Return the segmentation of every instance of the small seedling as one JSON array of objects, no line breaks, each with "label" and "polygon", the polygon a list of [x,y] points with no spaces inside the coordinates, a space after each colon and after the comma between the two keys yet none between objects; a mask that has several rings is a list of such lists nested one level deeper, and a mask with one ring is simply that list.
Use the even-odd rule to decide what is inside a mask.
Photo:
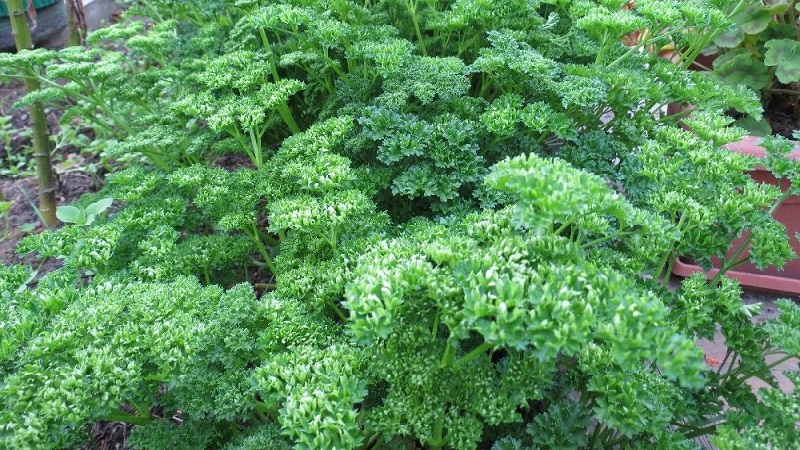
[{"label": "small seedling", "polygon": [[25,223],[27,224],[20,225],[18,228],[19,231],[25,233],[29,233],[35,230],[36,226],[34,223]]},{"label": "small seedling", "polygon": [[57,218],[63,222],[68,223],[72,223],[78,225],[88,226],[92,224],[97,216],[109,208],[113,202],[113,198],[108,197],[100,200],[89,205],[84,209],[79,207],[69,205],[65,206],[59,206],[56,211]]}]

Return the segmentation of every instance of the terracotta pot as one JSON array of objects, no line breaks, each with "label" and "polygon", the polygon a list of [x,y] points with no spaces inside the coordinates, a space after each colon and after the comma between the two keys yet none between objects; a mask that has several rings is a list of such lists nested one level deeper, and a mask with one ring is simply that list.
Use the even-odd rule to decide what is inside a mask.
[{"label": "terracotta pot", "polygon": [[[786,263],[782,271],[772,267],[762,270],[757,270],[754,265],[747,263],[727,272],[727,276],[738,279],[743,286],[753,289],[784,294],[800,295],[800,257]],[[791,196],[780,205],[773,216],[777,220],[785,226],[789,237],[789,241],[796,255],[800,256],[800,243],[795,235],[800,232],[800,196]],[[766,157],[766,151],[758,145],[761,138],[753,136],[748,136],[738,142],[732,143],[725,146],[729,150],[759,157]],[[677,258],[673,271],[675,275],[685,277],[697,272],[703,272],[703,269],[684,258]],[[778,181],[770,172],[762,168],[758,168],[749,174],[757,181],[777,185]],[[794,159],[800,159],[800,142],[790,156]],[[741,237],[732,244],[732,249],[736,249],[745,237]],[[713,269],[705,274],[710,278],[717,274],[718,270]],[[783,189],[788,188],[788,181],[784,180]],[[714,259],[714,264],[717,268],[720,262]]]}]

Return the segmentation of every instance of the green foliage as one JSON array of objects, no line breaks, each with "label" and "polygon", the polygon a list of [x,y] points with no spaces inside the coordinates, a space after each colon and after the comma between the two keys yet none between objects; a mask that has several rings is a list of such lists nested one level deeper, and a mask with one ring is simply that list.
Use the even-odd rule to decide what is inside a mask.
[{"label": "green foliage", "polygon": [[[677,329],[666,325],[666,308],[636,284],[636,274],[624,274],[591,261],[592,249],[638,228],[644,245],[670,241],[675,237],[666,226],[656,235],[657,225],[645,232],[640,227],[659,218],[641,215],[605,186],[601,180],[566,166],[559,160],[545,160],[532,156],[500,163],[488,180],[495,187],[511,190],[520,197],[516,208],[476,215],[449,227],[418,221],[404,235],[382,244],[361,258],[347,291],[345,305],[350,311],[350,329],[357,341],[368,347],[379,362],[372,370],[388,385],[387,397],[371,418],[384,433],[397,434],[408,430],[433,446],[473,449],[481,434],[481,425],[519,422],[517,409],[539,399],[557,400],[551,395],[568,395],[569,389],[560,390],[552,374],[565,372],[587,384],[571,387],[593,393],[592,401],[581,406],[596,419],[631,436],[669,423],[669,400],[660,408],[645,408],[635,393],[651,391],[659,379],[676,396],[680,390],[657,374],[649,386],[635,378],[644,361],[656,362],[664,375],[688,386],[700,385],[702,368],[693,343],[678,336]],[[627,423],[627,411],[637,407],[637,425]],[[587,209],[582,216],[563,208],[580,206]],[[626,372],[625,383],[605,374]],[[571,225],[568,217],[586,217]],[[580,183],[570,180],[570,176],[585,178]],[[443,393],[432,401],[432,392]]]},{"label": "green foliage", "polygon": [[717,36],[712,47],[706,50],[708,54],[720,54],[713,62],[714,73],[729,84],[742,84],[761,92],[765,105],[769,104],[771,96],[787,90],[791,93],[798,94],[794,84],[800,81],[800,40],[800,25],[797,18],[799,3],[795,0],[781,0],[773,2],[746,2],[732,3],[730,13],[735,23],[724,32]]},{"label": "green foliage", "polygon": [[[744,260],[724,257],[732,241],[749,230],[753,263],[779,266],[793,255],[770,210],[792,192],[754,183],[746,173],[757,161],[719,149],[742,134],[722,113],[731,108],[756,116],[760,106],[752,93],[663,60],[649,51],[671,43],[683,56],[695,54],[728,26],[726,12],[711,3],[647,0],[628,9],[623,1],[325,0],[180,2],[135,0],[131,11],[153,19],[145,25],[133,19],[91,35],[92,48],[0,55],[4,75],[37,77],[50,87],[36,99],[68,107],[67,119],[91,125],[109,155],[132,165],[107,176],[103,190],[61,210],[76,224],[24,238],[17,251],[62,260],[62,267],[34,282],[35,272],[23,266],[0,267],[1,448],[63,448],[92,420],[121,420],[136,425],[127,443],[135,448],[515,448],[696,448],[690,438],[716,433],[721,446],[784,445],[796,420],[792,394],[753,394],[744,381],[753,376],[773,385],[774,354],[800,354],[798,307],[784,301],[778,320],[753,325],[754,308],[741,306],[739,286],[726,278],[690,277],[673,293],[665,284],[676,256],[686,255],[705,265],[723,256],[723,273]],[[719,328],[730,346],[728,358],[715,370],[708,369],[694,339],[712,336]],[[770,139],[765,164],[778,176],[794,181],[798,172],[785,142]],[[670,102],[694,104],[692,118],[662,117],[656,112]],[[621,38],[643,28],[643,38],[627,47]]]},{"label": "green foliage", "polygon": [[[119,213],[104,219],[98,218],[92,227],[68,226],[51,233],[31,235],[22,241],[18,250],[23,253],[37,252],[40,257],[59,258],[71,270],[99,275],[110,275],[120,272],[144,280],[167,280],[182,275],[203,276],[206,282],[216,281],[225,284],[231,283],[231,265],[243,267],[243,261],[261,242],[262,236],[250,233],[258,219],[257,191],[253,190],[255,173],[247,171],[232,172],[195,166],[173,172],[169,181],[163,179],[156,173],[150,173],[134,168],[107,177],[107,193],[126,205]],[[243,207],[227,210],[238,202]]]},{"label": "green foliage", "polygon": [[[786,394],[776,388],[759,390],[761,401],[760,408],[752,412],[763,414],[762,419],[757,425],[754,421],[742,428],[728,425],[722,426],[717,437],[712,441],[721,449],[735,449],[748,448],[757,449],[780,448],[790,448],[795,445],[796,429],[796,424],[800,417],[797,410],[800,403],[796,393]],[[798,383],[800,379],[795,373],[785,373],[792,383]]]},{"label": "green foliage", "polygon": [[85,209],[72,206],[61,206],[57,208],[56,213],[57,217],[63,222],[72,223],[80,225],[90,226],[94,221],[97,215],[103,213],[110,207],[113,202],[113,199],[109,197],[97,201],[89,205]]},{"label": "green foliage", "polygon": [[[257,332],[263,325],[259,306],[249,287],[242,284],[225,293],[218,287],[203,288],[191,278],[178,278],[173,282],[161,284],[105,282],[83,291],[66,306],[53,323],[26,343],[14,365],[17,370],[4,374],[3,443],[13,448],[55,448],[53,438],[63,426],[79,426],[87,420],[117,417],[117,408],[127,402],[137,408],[137,415],[128,419],[135,423],[147,423],[151,418],[148,409],[157,399],[169,407],[179,405],[189,417],[206,418],[212,411],[218,421],[242,420],[253,407],[251,387],[247,384],[242,364],[252,358]],[[188,398],[204,399],[204,403],[186,402]],[[159,394],[159,386],[167,386],[166,393]],[[31,399],[41,399],[45,404],[31,403]],[[39,288],[39,295],[46,295],[49,291]]]}]

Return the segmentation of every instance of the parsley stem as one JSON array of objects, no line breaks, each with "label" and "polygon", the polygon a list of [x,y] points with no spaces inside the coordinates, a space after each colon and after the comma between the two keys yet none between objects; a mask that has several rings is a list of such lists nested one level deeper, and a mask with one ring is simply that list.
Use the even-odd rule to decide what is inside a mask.
[{"label": "parsley stem", "polygon": [[260,140],[256,137],[254,129],[251,126],[248,131],[252,147],[252,151],[254,156],[254,163],[257,168],[261,167],[262,163],[262,155],[261,144]]},{"label": "parsley stem", "polygon": [[347,317],[342,310],[335,302],[331,301],[328,303],[336,315],[342,322],[346,322],[347,321]]},{"label": "parsley stem", "polygon": [[268,234],[263,232],[262,233],[259,229],[258,234],[259,238],[268,245],[272,247],[278,246],[280,243],[280,241],[275,239]]},{"label": "parsley stem", "polygon": [[[753,239],[753,234],[751,233],[746,236],[735,250],[731,257],[726,257],[721,264],[719,270],[710,282],[715,283],[727,272],[745,263],[750,259],[750,255],[743,257],[741,256],[749,247]],[[773,215],[781,204],[792,195],[792,189],[787,189],[773,204],[768,211],[768,215]],[[778,181],[779,183],[784,179],[779,177]]]},{"label": "parsley stem", "polygon": [[277,275],[277,271],[267,249],[264,246],[259,236],[259,233],[255,223],[252,223],[252,231],[248,230],[245,230],[245,234],[247,234],[254,242],[257,246],[257,249],[264,259],[264,261],[270,271],[273,275]]},{"label": "parsley stem", "polygon": [[464,365],[470,362],[478,357],[483,354],[493,346],[486,342],[485,342],[480,345],[462,357],[454,363],[454,367],[459,367]]},{"label": "parsley stem", "polygon": [[767,369],[771,370],[772,369],[785,362],[793,358],[793,356],[791,355],[786,355],[782,358],[780,358],[773,362],[767,365]]},{"label": "parsley stem", "polygon": [[725,356],[720,364],[717,369],[717,374],[719,375],[725,365],[725,364],[733,353],[734,353],[732,349],[728,349]]},{"label": "parsley stem", "polygon": [[716,430],[718,424],[713,424],[706,427],[697,428],[690,432],[683,435],[687,439],[692,439],[709,434],[713,434]]},{"label": "parsley stem", "polygon": [[127,413],[123,411],[116,411],[105,415],[104,420],[111,422],[122,422],[135,425],[146,425],[153,421],[151,417],[144,417],[133,414]]},{"label": "parsley stem", "polygon": [[423,39],[416,12],[417,6],[417,2],[412,0],[406,2],[407,9],[411,17],[420,49],[423,55],[424,56],[428,56],[426,48]]},{"label": "parsley stem", "polygon": [[443,418],[441,416],[435,420],[433,427],[432,434],[431,448],[438,449],[442,447],[444,422]]},{"label": "parsley stem", "polygon": [[287,104],[283,102],[276,107],[284,122],[292,133],[295,134],[300,133],[300,129],[294,119],[290,109]]},{"label": "parsley stem", "polygon": [[599,238],[593,240],[581,245],[581,249],[585,249],[610,240],[617,239],[624,236],[634,235],[636,232],[623,232],[617,233]]},{"label": "parsley stem", "polygon": [[439,364],[439,368],[443,368],[451,365],[454,361],[456,348],[448,341],[446,345],[445,350],[443,354]]},{"label": "parsley stem", "polygon": [[242,149],[248,156],[253,163],[258,169],[259,165],[257,162],[256,156],[253,152],[251,147],[245,140],[236,126],[230,126],[225,128],[226,132],[235,139]]}]

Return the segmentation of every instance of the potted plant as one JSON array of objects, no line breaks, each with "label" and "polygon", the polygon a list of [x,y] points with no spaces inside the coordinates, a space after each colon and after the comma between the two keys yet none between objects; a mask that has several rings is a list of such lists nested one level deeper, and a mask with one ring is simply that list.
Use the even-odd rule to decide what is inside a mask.
[{"label": "potted plant", "polygon": [[[698,64],[697,59],[692,66],[704,68],[729,84],[746,86],[758,92],[764,111],[763,117],[744,114],[734,114],[734,124],[747,130],[749,134],[740,140],[726,145],[726,149],[759,158],[767,158],[767,152],[762,143],[762,137],[772,135],[798,138],[795,130],[800,129],[800,26],[800,3],[796,0],[778,0],[740,5],[732,13],[733,26],[715,37],[712,44],[703,53],[704,60]],[[736,278],[744,285],[758,289],[787,293],[800,294],[800,260],[795,259],[779,269],[774,267],[760,269],[748,262],[748,236],[744,235],[732,245],[730,252],[721,260],[714,260],[714,268],[707,273],[709,277],[715,276],[721,266],[733,266],[726,275]],[[775,210],[774,215],[785,227],[795,254],[800,256],[800,243],[795,236],[800,230],[800,197],[791,195]],[[788,180],[779,180],[763,166],[759,164],[751,174],[757,181],[781,186],[785,191],[789,186]],[[683,276],[702,270],[700,266],[687,259],[678,259],[673,273]],[[795,142],[795,150],[788,155],[794,159],[800,159],[800,146]],[[693,108],[688,108],[682,114],[688,114]],[[742,254],[737,253],[744,243]]]}]

